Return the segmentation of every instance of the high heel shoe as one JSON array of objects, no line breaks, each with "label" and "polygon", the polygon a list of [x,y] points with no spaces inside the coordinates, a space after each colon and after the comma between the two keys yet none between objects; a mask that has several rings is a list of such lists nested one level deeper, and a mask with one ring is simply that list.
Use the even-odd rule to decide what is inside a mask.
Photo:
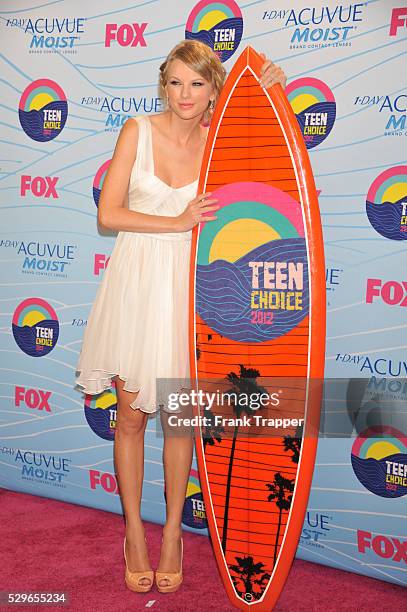
[{"label": "high heel shoe", "polygon": [[[133,591],[138,592],[147,592],[151,590],[153,584],[154,574],[154,570],[148,570],[133,572],[129,571],[127,563],[125,545],[126,547],[126,536],[124,539],[124,557],[126,566],[125,575],[125,581],[128,588]],[[150,580],[150,584],[144,584],[140,582],[144,578]],[[146,543],[148,541],[145,539]]]},{"label": "high heel shoe", "polygon": [[[181,568],[179,572],[160,572],[156,570],[155,575],[155,580],[158,591],[162,593],[168,593],[175,592],[180,586],[183,580],[182,566],[183,558],[183,541],[181,537]],[[169,583],[168,585],[160,585],[159,582],[164,579],[168,579]]]}]

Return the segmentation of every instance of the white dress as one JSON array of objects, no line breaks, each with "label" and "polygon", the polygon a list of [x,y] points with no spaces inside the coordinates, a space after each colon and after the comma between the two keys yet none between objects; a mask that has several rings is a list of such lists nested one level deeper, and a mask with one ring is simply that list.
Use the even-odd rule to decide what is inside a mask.
[{"label": "white dress", "polygon": [[[77,368],[77,382],[87,394],[98,394],[110,388],[113,376],[117,375],[125,382],[124,389],[133,392],[140,391],[130,407],[152,414],[160,407],[156,393],[156,378],[189,380],[188,318],[190,253],[192,234],[191,230],[186,232],[156,233],[119,232],[106,270],[89,315]],[[138,123],[139,132],[137,152],[129,183],[128,204],[130,210],[156,215],[179,216],[196,194],[198,180],[177,189],[171,187],[154,175],[151,122],[146,115],[135,118]],[[172,412],[164,402],[163,409]],[[176,384],[177,389],[184,387]]]}]

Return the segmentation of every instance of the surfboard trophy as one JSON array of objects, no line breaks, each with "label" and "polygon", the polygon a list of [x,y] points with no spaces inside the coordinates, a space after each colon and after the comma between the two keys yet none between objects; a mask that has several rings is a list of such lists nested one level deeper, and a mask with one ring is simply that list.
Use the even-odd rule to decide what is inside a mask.
[{"label": "surfboard trophy", "polygon": [[311,485],[318,439],[325,350],[325,269],[322,231],[316,190],[307,150],[294,113],[280,85],[276,84],[266,90],[258,82],[263,59],[248,46],[237,60],[226,81],[212,119],[201,171],[198,193],[212,192],[220,207],[215,220],[201,223],[194,228],[191,247],[189,344],[192,388],[202,395],[193,412],[199,421],[195,426],[196,452],[209,531],[219,569],[230,601],[239,610],[272,611],[286,580],[299,542]]}]

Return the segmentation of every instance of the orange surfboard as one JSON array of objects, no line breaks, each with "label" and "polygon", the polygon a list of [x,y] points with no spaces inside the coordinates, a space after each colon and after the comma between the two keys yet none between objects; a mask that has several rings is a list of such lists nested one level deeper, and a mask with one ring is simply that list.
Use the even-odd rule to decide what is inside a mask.
[{"label": "orange surfboard", "polygon": [[219,569],[231,603],[240,609],[271,611],[284,585],[299,541],[311,484],[317,446],[325,345],[325,269],[322,232],[316,191],[308,154],[295,116],[279,83],[266,90],[259,85],[260,68],[264,60],[249,46],[239,57],[228,77],[212,118],[197,193],[212,192],[221,207],[214,213],[218,219],[199,224],[193,231],[190,277],[190,357],[192,386],[199,394],[199,402],[194,411],[197,461],[210,534]]}]

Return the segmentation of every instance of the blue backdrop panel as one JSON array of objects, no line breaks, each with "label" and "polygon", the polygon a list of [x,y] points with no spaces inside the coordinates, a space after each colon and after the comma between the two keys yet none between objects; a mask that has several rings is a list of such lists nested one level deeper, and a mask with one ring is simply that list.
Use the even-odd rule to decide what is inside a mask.
[{"label": "blue backdrop panel", "polygon": [[[328,305],[326,376],[331,379],[326,388],[321,436],[308,510],[298,551],[299,557],[406,585],[407,558],[405,530],[407,480],[406,413],[407,386],[406,333],[407,285],[405,271],[407,227],[406,94],[404,77],[407,12],[405,1],[371,0],[359,3],[295,2],[239,1],[201,2],[152,0],[127,4],[124,0],[38,3],[34,0],[20,0],[2,4],[0,13],[2,78],[0,180],[0,202],[3,220],[0,237],[1,301],[0,396],[1,486],[122,513],[113,464],[116,401],[115,388],[97,397],[83,397],[74,387],[74,373],[88,314],[115,240],[113,236],[99,234],[96,221],[98,200],[120,126],[130,116],[160,112],[163,106],[157,92],[158,68],[169,49],[185,37],[202,39],[216,47],[229,70],[242,46],[250,43],[284,68],[288,76],[287,94],[304,132],[319,191],[326,253]],[[146,465],[142,507],[144,519],[164,523],[165,509],[161,432],[155,419],[150,419],[146,435]],[[185,529],[208,534],[195,459],[183,511]]]}]

